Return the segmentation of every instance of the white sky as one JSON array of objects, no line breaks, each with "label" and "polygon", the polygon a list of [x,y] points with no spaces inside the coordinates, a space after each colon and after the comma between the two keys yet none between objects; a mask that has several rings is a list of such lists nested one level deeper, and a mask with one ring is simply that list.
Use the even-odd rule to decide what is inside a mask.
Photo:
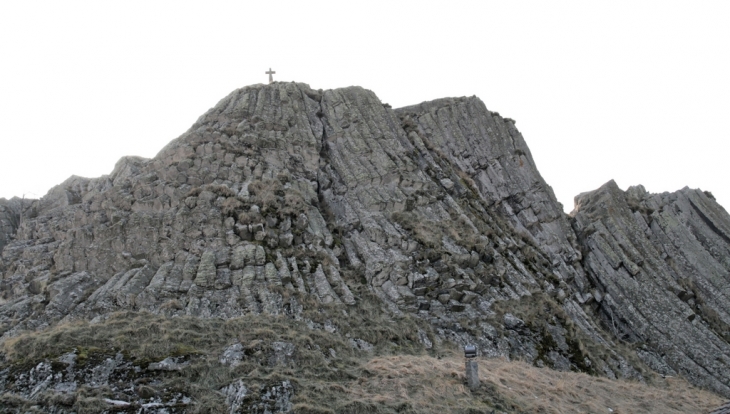
[{"label": "white sky", "polygon": [[187,130],[198,117],[237,87],[268,81],[264,71],[272,67],[281,81],[300,81],[322,89],[359,85],[374,91],[383,101],[399,107],[448,96],[478,95],[490,109],[517,121],[541,173],[569,212],[574,196],[615,178],[621,188],[642,183],[651,192],[673,191],[688,186],[712,191],[720,203],[730,207],[728,144],[730,132],[730,1],[412,1],[368,2],[280,1],[4,1],[0,2],[0,197],[22,196],[38,198],[73,174],[90,177],[108,174],[122,155],[154,156],[164,145]]}]

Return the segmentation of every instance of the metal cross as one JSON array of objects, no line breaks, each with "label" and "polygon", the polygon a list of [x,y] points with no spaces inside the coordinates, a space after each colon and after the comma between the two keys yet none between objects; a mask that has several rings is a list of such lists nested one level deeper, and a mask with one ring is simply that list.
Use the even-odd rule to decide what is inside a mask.
[{"label": "metal cross", "polygon": [[270,70],[264,73],[269,75],[269,84],[273,83],[273,76],[271,76],[277,72],[271,70],[271,68],[268,69]]}]

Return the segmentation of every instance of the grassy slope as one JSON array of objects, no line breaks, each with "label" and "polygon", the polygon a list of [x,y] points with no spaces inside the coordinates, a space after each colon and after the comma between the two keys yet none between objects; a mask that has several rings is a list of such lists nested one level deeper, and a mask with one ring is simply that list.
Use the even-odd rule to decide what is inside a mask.
[{"label": "grassy slope", "polygon": [[[482,387],[473,393],[464,387],[463,360],[452,346],[445,344],[428,351],[413,343],[421,322],[407,317],[385,321],[367,311],[342,313],[340,309],[321,308],[305,315],[316,323],[334,322],[338,331],[332,334],[323,329],[310,329],[307,324],[287,317],[255,315],[225,321],[214,319],[206,320],[184,317],[174,318],[133,312],[117,313],[102,323],[75,322],[59,325],[45,331],[24,334],[3,344],[7,357],[6,364],[16,369],[28,369],[44,358],[52,358],[77,348],[80,362],[101,360],[120,351],[142,368],[151,362],[182,355],[190,358],[190,365],[178,372],[155,373],[156,381],[144,382],[157,393],[176,391],[190,395],[197,404],[190,412],[221,412],[225,410],[217,390],[240,377],[254,393],[262,386],[290,379],[296,391],[293,401],[296,413],[349,412],[408,412],[427,413],[500,411],[530,413],[608,413],[610,408],[615,413],[678,413],[705,412],[723,402],[716,395],[694,388],[680,378],[656,379],[652,385],[610,380],[579,373],[539,369],[524,363],[492,359],[479,360]],[[80,387],[74,403],[78,412],[95,412],[103,405],[102,398],[125,398],[108,390],[96,390]],[[225,347],[240,341],[247,351],[243,362],[234,368],[221,365],[217,360]],[[269,358],[273,341],[290,342],[296,346],[294,359],[288,363],[272,365]],[[346,335],[378,344],[372,352],[355,351],[346,341]],[[32,405],[6,392],[1,401],[21,407]]]}]

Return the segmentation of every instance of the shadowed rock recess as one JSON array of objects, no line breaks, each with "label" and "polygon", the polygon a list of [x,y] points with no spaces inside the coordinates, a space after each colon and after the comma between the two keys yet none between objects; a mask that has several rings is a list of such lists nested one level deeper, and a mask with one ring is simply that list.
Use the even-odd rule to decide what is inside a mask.
[{"label": "shadowed rock recess", "polygon": [[[568,216],[540,175],[523,138],[511,120],[491,111],[476,97],[441,99],[395,110],[364,88],[354,87],[323,91],[296,82],[249,86],[231,93],[152,159],[124,157],[108,176],[91,179],[72,176],[39,200],[0,199],[0,332],[4,341],[78,321],[105,324],[121,312],[149,313],[150,317],[193,317],[202,320],[270,316],[295,321],[307,330],[322,331],[349,341],[354,351],[366,354],[384,346],[404,346],[391,338],[379,344],[350,334],[341,319],[371,312],[387,316],[376,323],[412,326],[409,346],[434,353],[450,344],[477,344],[481,356],[515,358],[556,369],[582,371],[601,376],[648,381],[654,372],[684,377],[696,385],[730,398],[730,217],[709,193],[685,188],[675,193],[649,194],[640,185],[623,192],[612,182],[576,198],[576,209]],[[122,369],[173,374],[199,356],[184,351],[140,365],[132,356],[113,350],[93,367],[77,368],[84,349],[74,347],[31,361],[5,358],[0,373],[0,391],[29,401],[53,394],[41,402],[59,411],[82,400],[78,390],[105,385],[108,409],[182,410],[195,403],[194,390],[160,396],[140,385],[114,388],[110,374]],[[288,412],[306,387],[286,379],[254,387],[242,376],[214,387],[232,413],[244,407],[252,412]],[[298,345],[284,341],[267,344],[269,366],[297,360]],[[227,367],[229,355],[256,356],[245,344],[228,344],[214,357]],[[328,360],[337,358],[332,347],[321,351]],[[69,401],[58,398],[69,393],[78,395]],[[103,380],[93,379],[104,366]]]}]

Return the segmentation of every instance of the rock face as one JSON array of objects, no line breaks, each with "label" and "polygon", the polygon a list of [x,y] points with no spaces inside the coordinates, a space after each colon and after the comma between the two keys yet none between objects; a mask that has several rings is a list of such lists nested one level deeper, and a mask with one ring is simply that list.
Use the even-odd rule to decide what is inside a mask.
[{"label": "rock face", "polygon": [[730,303],[730,225],[726,211],[717,204],[709,193],[686,188],[671,194],[648,194],[641,185],[622,192],[612,180],[596,191],[577,196],[574,226],[585,250],[584,264],[593,288],[584,296],[613,335],[631,343],[641,344],[637,353],[647,365],[664,374],[674,375],[678,372],[692,382],[727,396],[730,392]]},{"label": "rock face", "polygon": [[[392,317],[411,315],[428,323],[417,339],[427,349],[443,341],[478,344],[481,355],[522,358],[538,365],[643,380],[649,367],[663,374],[681,374],[694,383],[730,397],[730,274],[730,218],[708,193],[687,189],[671,194],[652,195],[635,186],[624,193],[612,183],[577,197],[574,214],[567,216],[539,172],[514,122],[488,110],[477,97],[443,99],[394,110],[369,91],[358,87],[321,91],[296,82],[248,86],[231,93],[152,159],[125,156],[108,176],[92,179],[71,177],[39,200],[0,200],[0,330],[3,339],[76,319],[99,321],[120,310],[145,311],[162,315],[228,319],[253,314],[283,315],[304,320],[303,310],[313,306],[356,311],[363,308],[363,292],[369,292]],[[238,408],[247,387],[233,383],[221,392]],[[337,333],[336,323],[322,329]],[[282,388],[288,402],[292,389]]]}]

